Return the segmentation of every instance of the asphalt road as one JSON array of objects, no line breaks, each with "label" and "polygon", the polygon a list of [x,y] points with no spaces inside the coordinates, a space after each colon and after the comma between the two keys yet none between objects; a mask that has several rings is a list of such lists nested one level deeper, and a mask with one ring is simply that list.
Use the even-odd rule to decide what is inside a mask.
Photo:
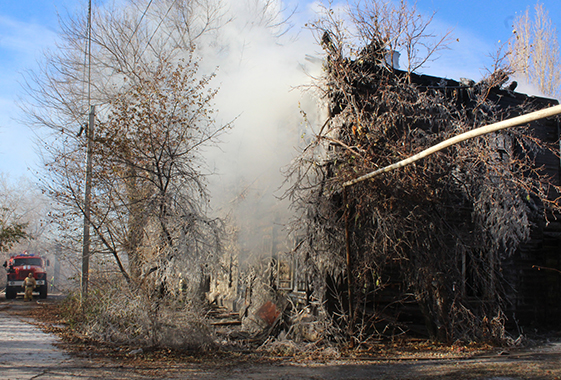
[{"label": "asphalt road", "polygon": [[45,334],[38,328],[18,318],[9,315],[0,311],[0,370],[3,379],[29,379],[38,378],[63,365],[70,360],[69,356],[54,346],[58,338],[51,335]]},{"label": "asphalt road", "polygon": [[33,324],[33,320],[25,317],[25,312],[36,307],[42,302],[55,302],[63,297],[59,294],[50,294],[47,300],[35,300],[31,302],[24,302],[21,295],[14,300],[5,300],[5,293],[0,293],[0,380],[29,380],[33,379],[46,380],[107,379],[156,379],[162,377],[154,376],[146,376],[138,373],[132,368],[101,358],[79,358],[67,353],[56,345],[60,339],[54,335],[43,332],[40,328]]}]

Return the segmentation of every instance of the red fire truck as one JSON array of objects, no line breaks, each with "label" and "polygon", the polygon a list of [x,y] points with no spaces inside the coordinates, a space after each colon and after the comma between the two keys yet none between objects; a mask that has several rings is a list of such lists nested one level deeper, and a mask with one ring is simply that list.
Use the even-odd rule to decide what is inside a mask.
[{"label": "red fire truck", "polygon": [[44,299],[47,298],[48,289],[46,268],[49,264],[49,261],[39,256],[24,251],[22,254],[13,256],[2,265],[8,270],[6,288],[6,299],[14,299],[19,292],[24,292],[23,282],[29,273],[33,273],[33,275],[36,280],[37,288],[34,290],[39,293],[39,297]]}]

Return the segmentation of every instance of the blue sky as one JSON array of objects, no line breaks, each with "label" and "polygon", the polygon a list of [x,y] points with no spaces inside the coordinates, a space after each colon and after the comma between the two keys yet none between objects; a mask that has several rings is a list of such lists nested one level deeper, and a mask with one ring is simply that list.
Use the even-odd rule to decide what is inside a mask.
[{"label": "blue sky", "polygon": [[[450,46],[450,50],[443,53],[440,61],[431,64],[430,73],[456,79],[460,77],[480,78],[484,70],[491,62],[489,55],[497,50],[499,46],[507,41],[512,34],[512,23],[515,17],[524,12],[529,6],[532,10],[536,1],[512,0],[505,1],[489,0],[419,0],[417,4],[418,9],[427,14],[437,11],[433,25],[441,30],[452,29],[454,38],[459,38],[459,42],[453,42]],[[561,3],[557,0],[540,1],[549,12],[550,19],[557,24],[558,33],[561,29]],[[435,73],[433,68],[439,69]]]},{"label": "blue sky", "polygon": [[[45,49],[53,49],[58,29],[58,14],[64,14],[86,4],[87,0],[0,0],[0,106],[0,173],[15,179],[21,176],[33,177],[33,171],[39,163],[35,150],[33,132],[16,120],[21,117],[17,104],[18,98],[23,96],[20,85],[22,71],[35,68]],[[460,42],[453,42],[448,50],[442,53],[439,60],[431,63],[423,72],[455,79],[466,77],[478,80],[483,74],[485,67],[489,67],[491,61],[488,55],[511,36],[512,31],[511,24],[515,16],[536,3],[532,1],[514,0],[505,1],[487,0],[418,0],[417,4],[418,10],[426,14],[437,12],[433,24],[436,33],[453,28],[453,38],[458,38]],[[561,2],[557,0],[544,0],[543,3],[553,21],[558,23],[557,27],[561,30]],[[310,1],[300,1],[299,10],[303,13]],[[305,18],[305,14],[299,14]]]},{"label": "blue sky", "polygon": [[0,0],[0,155],[0,173],[14,180],[22,176],[33,177],[32,172],[40,162],[37,158],[34,140],[34,133],[28,128],[17,121],[21,116],[17,103],[24,95],[21,90],[22,74],[25,70],[35,68],[44,51],[54,48],[58,30],[58,14],[66,14],[68,10],[74,9],[83,1],[69,0]]}]

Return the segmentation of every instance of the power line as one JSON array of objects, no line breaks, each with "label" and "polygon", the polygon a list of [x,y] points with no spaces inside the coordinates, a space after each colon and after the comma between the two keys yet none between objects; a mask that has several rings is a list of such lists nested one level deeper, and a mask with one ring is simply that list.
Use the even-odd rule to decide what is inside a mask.
[{"label": "power line", "polygon": [[[91,30],[91,23],[92,5],[90,0],[88,7],[88,16],[86,26],[85,36],[83,68],[82,83],[82,94],[87,93],[84,99],[87,103],[88,111],[91,104],[91,89],[90,85],[91,81],[91,43],[92,39]],[[79,133],[78,131],[77,137],[79,137],[84,130],[84,124],[81,123]],[[80,116],[75,117],[81,119],[85,112],[80,111]],[[86,84],[88,87],[86,92],[85,88]]]},{"label": "power line", "polygon": [[153,1],[154,0],[150,0],[140,19],[137,24],[124,49],[122,50],[125,51],[127,49],[132,40],[132,39],[138,30],[140,26]]},{"label": "power line", "polygon": [[[149,2],[136,25],[134,30],[130,37],[129,37],[124,49],[122,49],[122,50],[124,57],[125,63],[126,61],[126,50],[131,43],[133,38],[139,29],[141,24],[147,13],[153,1],[154,0],[150,0]],[[108,76],[104,82],[104,86],[106,86],[109,82],[111,78],[112,77]],[[151,40],[153,36],[149,39]],[[174,0],[174,4],[176,0]],[[141,53],[140,58],[142,55]]]},{"label": "power line", "polygon": [[92,5],[91,0],[89,0],[88,15],[88,24],[87,28],[88,32],[87,34],[88,44],[88,53],[87,51],[88,59],[88,83],[87,81],[88,87],[88,108],[92,107],[91,106],[91,56],[92,34]]},{"label": "power line", "polygon": [[177,1],[178,0],[174,0],[168,9],[166,13],[161,19],[158,25],[152,34],[152,35],[148,41],[143,51],[141,52],[140,57],[141,57],[150,45],[151,42],[153,38],[156,34],[163,22],[166,18],[170,11]]}]

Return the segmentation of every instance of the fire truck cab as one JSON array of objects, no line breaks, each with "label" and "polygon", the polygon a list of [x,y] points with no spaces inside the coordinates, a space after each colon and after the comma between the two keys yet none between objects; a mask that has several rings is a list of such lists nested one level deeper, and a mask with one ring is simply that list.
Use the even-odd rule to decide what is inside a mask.
[{"label": "fire truck cab", "polygon": [[46,268],[49,264],[49,261],[39,256],[24,251],[22,254],[13,256],[2,265],[7,269],[6,299],[12,299],[16,298],[17,293],[25,291],[23,284],[25,279],[29,273],[32,273],[36,281],[37,286],[34,291],[39,293],[39,297],[44,299],[47,298],[48,289]]}]

